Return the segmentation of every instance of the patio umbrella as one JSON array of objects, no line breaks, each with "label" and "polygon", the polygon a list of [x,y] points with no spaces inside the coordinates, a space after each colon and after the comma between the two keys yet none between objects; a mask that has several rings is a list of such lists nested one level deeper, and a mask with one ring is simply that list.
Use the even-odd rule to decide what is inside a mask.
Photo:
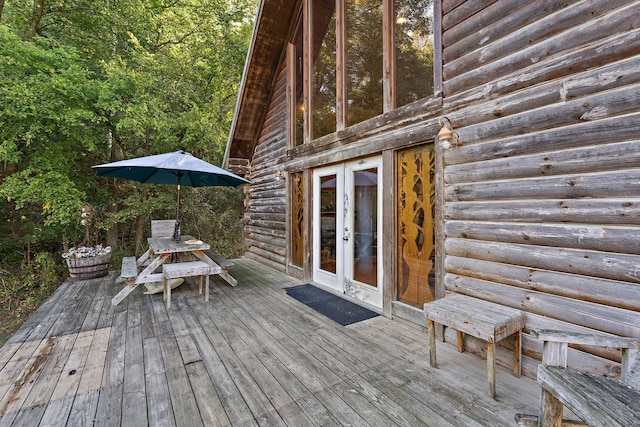
[{"label": "patio umbrella", "polygon": [[189,153],[181,150],[175,152],[130,159],[111,163],[93,166],[98,176],[127,179],[145,183],[156,183],[177,185],[176,230],[178,232],[180,207],[180,186],[184,185],[193,187],[216,186],[227,186],[236,187],[250,182],[223,169],[195,157]]}]

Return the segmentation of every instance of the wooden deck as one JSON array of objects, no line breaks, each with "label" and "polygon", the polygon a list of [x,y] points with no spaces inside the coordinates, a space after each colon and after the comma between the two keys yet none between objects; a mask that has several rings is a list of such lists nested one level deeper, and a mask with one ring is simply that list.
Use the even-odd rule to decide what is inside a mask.
[{"label": "wooden deck", "polygon": [[207,304],[192,283],[174,289],[172,309],[166,310],[161,294],[145,295],[138,289],[114,309],[109,301],[122,287],[114,284],[114,276],[82,282],[67,282],[46,302],[0,350],[0,426],[112,426],[213,426],[217,425],[364,426],[513,426],[515,412],[536,413],[539,387],[532,379],[513,377],[509,369],[497,367],[497,400],[486,396],[486,361],[468,353],[458,354],[453,345],[438,343],[438,370],[429,366],[426,332],[380,317],[343,327],[287,296],[283,288],[301,283],[249,260],[241,259],[231,273],[239,282],[234,289],[218,278],[211,282],[211,299]]}]

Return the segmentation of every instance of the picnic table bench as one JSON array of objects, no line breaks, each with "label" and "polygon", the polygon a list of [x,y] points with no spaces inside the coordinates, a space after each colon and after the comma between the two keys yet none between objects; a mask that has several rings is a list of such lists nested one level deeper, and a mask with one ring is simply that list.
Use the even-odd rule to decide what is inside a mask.
[{"label": "picnic table bench", "polygon": [[218,275],[223,278],[226,282],[235,287],[237,284],[237,280],[231,276],[228,272],[234,265],[234,263],[225,259],[219,255],[215,253],[210,250],[205,250],[205,254],[221,267],[222,271]]},{"label": "picnic table bench", "polygon": [[435,324],[443,324],[456,330],[458,351],[464,352],[464,333],[487,341],[487,370],[488,394],[494,399],[496,390],[495,381],[495,347],[498,342],[509,336],[514,335],[514,355],[513,374],[519,377],[521,373],[521,331],[526,323],[524,313],[519,310],[476,298],[460,294],[449,294],[443,298],[424,304],[424,314],[427,320],[429,343],[430,366],[436,367]]},{"label": "picnic table bench", "polygon": [[212,266],[203,261],[187,261],[189,262],[184,262],[165,264],[162,265],[163,273],[164,290],[163,295],[167,308],[170,308],[171,304],[171,291],[170,280],[176,278],[182,278],[186,277],[199,276],[199,294],[202,294],[202,278],[205,277],[205,301],[209,302],[209,276],[212,274],[220,274],[220,268]]},{"label": "picnic table bench", "polygon": [[[575,422],[563,421],[563,408],[567,407],[588,426],[618,427],[640,426],[640,339],[613,336],[546,330],[531,330],[532,335],[543,341],[543,352],[542,363],[538,366],[537,379],[542,388],[539,415],[516,414],[516,420],[520,426],[541,426],[582,425]],[[600,346],[618,348],[622,349],[621,371],[620,380],[567,369],[568,344]]]},{"label": "picnic table bench", "polygon": [[138,269],[137,265],[136,258],[132,256],[122,258],[122,262],[120,278],[126,281],[127,280],[135,279],[138,274]]}]

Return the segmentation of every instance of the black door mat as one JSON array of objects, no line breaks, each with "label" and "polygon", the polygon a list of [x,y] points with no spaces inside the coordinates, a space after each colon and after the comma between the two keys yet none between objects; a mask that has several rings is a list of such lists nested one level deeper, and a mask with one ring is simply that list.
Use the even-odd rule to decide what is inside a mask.
[{"label": "black door mat", "polygon": [[285,288],[286,293],[297,300],[343,326],[351,324],[378,316],[378,314],[372,311],[331,293],[318,288],[310,284],[305,284],[296,286]]}]

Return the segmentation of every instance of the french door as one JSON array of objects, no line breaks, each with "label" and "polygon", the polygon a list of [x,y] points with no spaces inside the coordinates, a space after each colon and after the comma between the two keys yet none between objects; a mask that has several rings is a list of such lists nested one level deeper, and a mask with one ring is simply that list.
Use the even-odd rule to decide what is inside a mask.
[{"label": "french door", "polygon": [[339,293],[343,293],[377,307],[382,306],[382,206],[381,202],[382,164],[381,156],[327,167],[314,170],[313,255],[313,280]]}]

